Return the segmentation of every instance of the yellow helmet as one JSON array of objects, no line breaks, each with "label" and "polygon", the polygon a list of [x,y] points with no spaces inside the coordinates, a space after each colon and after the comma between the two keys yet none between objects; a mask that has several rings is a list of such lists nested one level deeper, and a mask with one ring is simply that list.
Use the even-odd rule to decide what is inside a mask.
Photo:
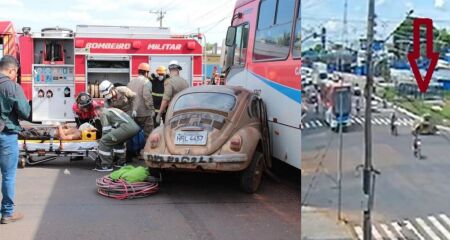
[{"label": "yellow helmet", "polygon": [[166,74],[166,68],[164,66],[160,66],[156,69],[156,73],[158,74],[162,74],[160,75]]}]

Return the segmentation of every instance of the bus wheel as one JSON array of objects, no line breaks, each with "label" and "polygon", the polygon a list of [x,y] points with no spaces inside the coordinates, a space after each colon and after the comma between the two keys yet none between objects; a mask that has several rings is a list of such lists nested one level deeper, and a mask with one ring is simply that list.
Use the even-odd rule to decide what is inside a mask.
[{"label": "bus wheel", "polygon": [[263,154],[257,151],[255,151],[254,155],[250,164],[241,174],[240,177],[240,185],[242,190],[247,193],[255,193],[258,189],[260,185],[262,177],[264,170],[264,158]]}]

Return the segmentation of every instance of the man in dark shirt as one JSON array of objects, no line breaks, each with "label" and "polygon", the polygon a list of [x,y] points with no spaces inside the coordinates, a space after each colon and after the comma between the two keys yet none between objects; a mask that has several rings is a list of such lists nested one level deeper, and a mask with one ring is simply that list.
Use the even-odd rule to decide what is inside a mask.
[{"label": "man in dark shirt", "polygon": [[0,223],[5,224],[17,221],[23,218],[24,215],[14,210],[15,181],[19,155],[18,142],[18,134],[21,129],[19,123],[19,119],[28,119],[31,111],[29,104],[20,85],[16,83],[19,65],[16,59],[6,54],[0,61],[0,167],[2,178],[2,187],[1,189],[3,198],[1,204],[1,218]]},{"label": "man in dark shirt", "polygon": [[[167,74],[166,69],[164,66],[159,66],[156,70],[156,75],[154,74],[151,75],[152,89],[152,94],[155,111],[156,113],[154,117],[153,118],[155,126],[155,127],[159,127],[159,123],[156,123],[156,116],[159,112],[160,107],[163,99],[164,91],[164,86],[165,82],[170,76]],[[162,114],[161,115],[163,122],[165,118],[165,113],[164,113]]]}]

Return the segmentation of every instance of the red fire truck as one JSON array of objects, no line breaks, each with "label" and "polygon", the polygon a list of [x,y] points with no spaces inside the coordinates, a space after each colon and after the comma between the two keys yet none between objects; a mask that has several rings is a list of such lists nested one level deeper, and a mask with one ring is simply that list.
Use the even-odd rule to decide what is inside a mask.
[{"label": "red fire truck", "polygon": [[[24,28],[16,37],[11,22],[0,22],[0,46],[3,46],[3,53],[15,55],[19,58],[21,66],[20,82],[27,97],[32,102],[32,121],[70,121],[74,119],[71,107],[79,93],[86,91],[99,99],[98,84],[105,79],[109,80],[116,85],[126,85],[132,77],[137,77],[137,66],[143,62],[148,62],[154,71],[160,65],[167,66],[170,61],[177,60],[183,68],[181,74],[192,86],[201,85],[203,76],[202,69],[203,48],[199,41],[199,36],[191,37],[171,34],[169,29],[165,28],[118,26],[106,26],[78,25],[75,31],[63,28],[46,28],[38,32],[31,32],[31,28]],[[16,39],[19,44],[10,43]],[[17,54],[13,53],[17,49]]]}]

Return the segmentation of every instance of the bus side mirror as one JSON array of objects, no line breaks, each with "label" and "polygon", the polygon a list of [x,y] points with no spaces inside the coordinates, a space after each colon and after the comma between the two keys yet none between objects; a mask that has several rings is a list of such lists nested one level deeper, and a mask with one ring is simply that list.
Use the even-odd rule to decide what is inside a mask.
[{"label": "bus side mirror", "polygon": [[232,26],[228,27],[226,38],[225,45],[228,47],[233,47],[234,45],[236,34],[236,27]]}]

